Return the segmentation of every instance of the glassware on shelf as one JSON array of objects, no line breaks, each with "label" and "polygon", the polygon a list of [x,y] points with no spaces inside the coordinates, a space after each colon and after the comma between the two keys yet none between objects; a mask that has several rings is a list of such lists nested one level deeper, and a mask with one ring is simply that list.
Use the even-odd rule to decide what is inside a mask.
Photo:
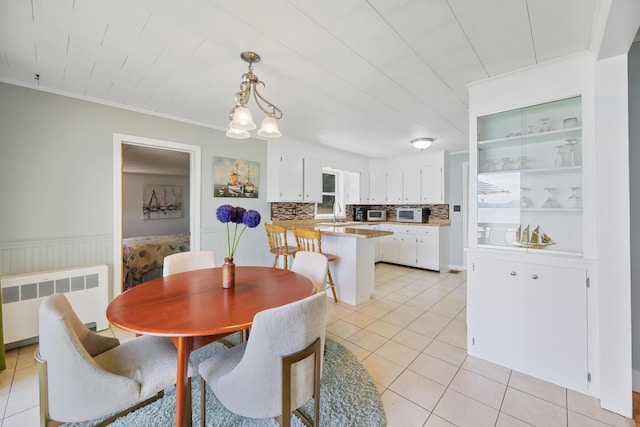
[{"label": "glassware on shelf", "polygon": [[560,146],[555,146],[556,150],[556,154],[555,158],[554,165],[555,168],[559,168],[564,166],[564,152],[565,146],[563,145],[558,145]]},{"label": "glassware on shelf", "polygon": [[549,120],[550,119],[542,119],[541,122],[540,132],[546,132],[550,131]]},{"label": "glassware on shelf", "polygon": [[528,156],[520,156],[522,157],[518,157],[519,162],[518,166],[518,169],[528,169]]},{"label": "glassware on shelf", "polygon": [[542,208],[547,209],[553,208],[553,209],[557,208],[561,208],[560,207],[559,203],[555,200],[554,195],[557,189],[552,187],[546,187],[548,188],[544,188],[547,192],[548,190],[548,195],[546,201],[543,203]]},{"label": "glassware on shelf", "polygon": [[577,152],[578,148],[577,146],[579,142],[578,138],[571,138],[566,140],[567,142],[566,146],[567,148],[567,156],[565,166],[579,166],[580,162],[579,157]]},{"label": "glassware on shelf", "polygon": [[501,170],[511,170],[511,166],[512,160],[510,157],[509,157],[502,158],[502,162]]},{"label": "glassware on shelf", "polygon": [[531,134],[535,133],[533,131],[533,125],[528,125],[528,133],[526,134]]},{"label": "glassware on shelf", "polygon": [[487,159],[485,162],[483,168],[485,173],[486,172],[494,172],[496,169],[496,164],[495,160],[491,159]]},{"label": "glassware on shelf", "polygon": [[569,187],[572,191],[572,195],[568,198],[569,206],[569,207],[574,208],[581,208],[582,206],[582,198],[577,194],[581,187]]},{"label": "glassware on shelf", "polygon": [[533,205],[532,204],[531,200],[526,196],[526,194],[530,189],[527,187],[521,187],[520,189],[522,193],[522,195],[520,199],[520,207],[523,208],[529,208]]}]

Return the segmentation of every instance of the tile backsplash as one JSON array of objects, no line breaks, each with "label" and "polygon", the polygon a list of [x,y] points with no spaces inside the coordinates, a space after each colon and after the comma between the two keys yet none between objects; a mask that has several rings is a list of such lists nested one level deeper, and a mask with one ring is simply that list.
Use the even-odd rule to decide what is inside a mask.
[{"label": "tile backsplash", "polygon": [[[279,202],[275,203],[271,203],[271,220],[310,220],[314,219],[315,211],[315,205],[312,203]],[[362,206],[371,209],[387,210],[387,220],[391,221],[395,220],[395,208],[400,207],[427,207],[431,210],[430,218],[445,219],[449,219],[449,204],[428,204],[424,205],[346,205],[347,220],[353,220],[352,212],[354,207]]]}]

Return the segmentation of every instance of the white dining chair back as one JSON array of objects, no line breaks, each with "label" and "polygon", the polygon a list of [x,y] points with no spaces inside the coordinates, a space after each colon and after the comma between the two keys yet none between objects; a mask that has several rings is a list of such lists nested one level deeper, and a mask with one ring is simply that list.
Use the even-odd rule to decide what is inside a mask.
[{"label": "white dining chair back", "polygon": [[[36,351],[36,363],[38,367],[40,387],[40,426],[58,425],[52,420],[59,422],[73,422],[86,421],[124,410],[140,406],[135,404],[151,397],[150,401],[162,395],[164,389],[175,383],[175,372],[177,361],[177,350],[169,338],[145,336],[132,339],[122,344],[115,338],[103,336],[89,330],[78,318],[64,294],[58,293],[45,298],[39,308],[39,345]],[[189,375],[193,372],[190,366]]]},{"label": "white dining chair back", "polygon": [[182,252],[169,255],[164,258],[163,269],[163,276],[194,270],[210,268],[216,268],[216,259],[215,252],[211,251],[189,251],[187,252]]},{"label": "white dining chair back", "polygon": [[[326,322],[327,300],[326,292],[320,292],[309,297],[283,306],[262,311],[255,315],[249,340],[232,348],[222,350],[200,364],[198,370],[204,382],[209,385],[221,404],[234,413],[250,418],[283,417],[283,425],[288,427],[290,420],[290,409],[298,409],[313,396],[315,405],[319,405],[319,382],[323,356]],[[296,363],[292,362],[305,349],[311,356]],[[286,384],[287,372],[290,368],[290,384]],[[201,404],[203,422],[206,408]],[[313,411],[319,417],[319,406]],[[202,394],[207,388],[203,383]],[[204,404],[204,393],[201,398]],[[286,360],[287,367],[283,369]]]},{"label": "white dining chair back", "polygon": [[324,291],[326,289],[327,267],[328,264],[327,257],[320,253],[307,251],[298,251],[295,256],[291,271],[304,275],[313,281],[316,286],[318,292]]}]

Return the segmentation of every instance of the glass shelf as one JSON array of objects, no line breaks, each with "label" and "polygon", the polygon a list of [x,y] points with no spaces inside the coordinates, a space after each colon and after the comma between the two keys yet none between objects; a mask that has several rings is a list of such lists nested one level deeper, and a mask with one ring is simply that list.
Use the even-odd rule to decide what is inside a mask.
[{"label": "glass shelf", "polygon": [[581,135],[582,127],[574,127],[576,128],[563,129],[545,132],[541,132],[516,136],[487,140],[478,140],[478,150],[496,147],[507,147],[516,146],[554,141],[559,141],[574,138],[579,138]]},{"label": "glass shelf", "polygon": [[491,172],[479,172],[477,176],[496,175],[513,173],[528,174],[550,174],[571,172],[573,171],[578,172],[582,172],[582,166],[569,166],[565,167],[542,168],[530,169],[522,169],[500,170],[495,171]]}]

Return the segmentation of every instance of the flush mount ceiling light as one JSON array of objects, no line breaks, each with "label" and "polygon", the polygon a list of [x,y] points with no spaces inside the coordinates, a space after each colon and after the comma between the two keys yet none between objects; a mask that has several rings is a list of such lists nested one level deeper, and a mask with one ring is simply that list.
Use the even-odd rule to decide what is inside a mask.
[{"label": "flush mount ceiling light", "polygon": [[253,63],[260,62],[260,56],[254,52],[249,51],[241,53],[241,59],[248,63],[248,72],[243,74],[239,92],[235,95],[236,103],[229,115],[230,124],[226,135],[231,138],[242,139],[251,137],[248,131],[256,129],[256,124],[253,122],[252,117],[247,105],[253,92],[254,99],[259,108],[267,115],[263,121],[261,127],[257,133],[260,137],[273,138],[280,137],[281,134],[278,129],[277,120],[282,118],[282,111],[263,97],[257,90],[258,85],[266,86],[253,72]]},{"label": "flush mount ceiling light", "polygon": [[414,148],[421,150],[423,150],[429,148],[432,144],[434,140],[433,138],[429,138],[423,137],[424,138],[419,138],[413,139],[410,141]]}]

